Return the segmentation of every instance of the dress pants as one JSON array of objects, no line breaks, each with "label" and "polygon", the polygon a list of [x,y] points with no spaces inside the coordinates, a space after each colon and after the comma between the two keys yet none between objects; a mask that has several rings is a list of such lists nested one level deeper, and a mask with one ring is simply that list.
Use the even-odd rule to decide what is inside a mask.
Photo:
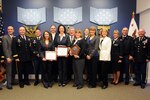
[{"label": "dress pants", "polygon": [[102,62],[98,61],[97,74],[98,72],[98,81],[101,82],[102,81],[101,68],[101,63]]},{"label": "dress pants", "polygon": [[73,66],[72,68],[73,64],[72,66],[73,62],[73,57],[71,56],[69,56],[67,60],[67,80],[70,81],[71,81],[73,72],[73,68],[72,70]]},{"label": "dress pants", "polygon": [[90,60],[87,60],[87,67],[89,79],[89,85],[90,85],[94,87],[95,87],[97,82],[97,67],[98,61],[98,57],[93,56]]},{"label": "dress pants", "polygon": [[[32,62],[31,61],[27,61],[25,62],[21,62],[17,63],[20,65],[17,65],[18,69],[19,83],[29,82],[29,77],[28,79],[29,74],[29,70],[30,70],[32,66]],[[23,77],[24,74],[24,79]]]},{"label": "dress pants", "polygon": [[12,87],[12,61],[11,63],[7,63],[7,61],[5,61],[6,67],[6,77],[7,83],[7,87]]},{"label": "dress pants", "polygon": [[125,82],[129,83],[127,82],[129,82],[129,77],[130,79],[129,74],[129,67],[130,61],[129,60],[129,56],[127,55],[128,56],[124,56],[123,61],[123,68],[125,75]]},{"label": "dress pants", "polygon": [[34,63],[33,67],[34,66],[35,80],[38,81],[39,81],[39,75],[41,70],[42,64],[42,62],[40,58],[36,57],[33,58],[33,65]]},{"label": "dress pants", "polygon": [[52,64],[52,71],[53,81],[57,81],[58,79],[58,62],[57,61],[53,61]]},{"label": "dress pants", "polygon": [[48,61],[43,61],[42,64],[43,62],[43,67],[42,65],[43,69],[43,72],[42,70],[43,76],[43,81],[47,83],[51,83],[53,79],[52,72],[52,62]]},{"label": "dress pants", "polygon": [[145,81],[146,77],[146,62],[140,62],[142,63],[138,62],[135,62],[135,77],[136,83],[143,84],[147,84],[145,83],[146,79]]},{"label": "dress pants", "polygon": [[103,84],[103,85],[108,86],[108,74],[110,66],[110,61],[100,61],[101,63],[101,77]]},{"label": "dress pants", "polygon": [[67,62],[67,58],[65,57],[58,57],[58,67],[59,79],[59,83],[64,84],[66,84],[67,80],[67,67],[66,66]]},{"label": "dress pants", "polygon": [[73,59],[73,68],[75,83],[76,85],[80,85],[83,86],[84,84],[83,77],[83,73],[85,61],[84,59]]}]

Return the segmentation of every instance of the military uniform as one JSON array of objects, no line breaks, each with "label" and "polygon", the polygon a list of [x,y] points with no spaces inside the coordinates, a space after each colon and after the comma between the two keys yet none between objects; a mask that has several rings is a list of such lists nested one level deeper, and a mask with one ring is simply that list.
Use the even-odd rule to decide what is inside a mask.
[{"label": "military uniform", "polygon": [[145,86],[146,82],[145,84],[146,74],[146,64],[147,64],[146,60],[150,60],[150,39],[148,37],[144,36],[143,38],[139,38],[139,37],[135,39],[134,44],[134,57],[135,65],[135,69],[136,83],[142,86]]},{"label": "military uniform", "polygon": [[39,37],[35,38],[32,38],[31,40],[31,44],[32,56],[33,58],[32,59],[34,68],[35,76],[35,84],[36,86],[39,82],[39,75],[41,68],[42,63],[41,65],[41,59],[39,55],[39,50],[40,40],[43,38],[37,38]]},{"label": "military uniform", "polygon": [[[12,48],[13,52],[13,56],[15,59],[19,59],[18,71],[19,77],[19,84],[21,88],[24,87],[24,84],[29,85],[30,85],[28,77],[29,72],[29,68],[30,70],[32,66],[32,61],[31,56],[32,52],[31,51],[31,40],[30,38],[26,36],[23,38],[24,37],[20,35],[16,37],[13,42]],[[22,76],[22,75],[24,75],[24,80]]]},{"label": "military uniform", "polygon": [[128,85],[129,83],[129,68],[130,70],[129,65],[130,63],[129,56],[132,56],[133,54],[133,38],[132,37],[127,35],[128,36],[123,37],[123,36],[120,37],[120,41],[122,41],[123,47],[123,67],[121,69],[121,74],[120,78],[122,78],[121,81],[123,80],[123,73],[125,73],[125,84]]},{"label": "military uniform", "polygon": [[121,41],[119,40],[121,39],[115,39],[117,40],[113,40],[111,51],[111,59],[112,69],[114,73],[118,71],[120,71],[120,66],[121,68],[120,63],[117,62],[120,60],[122,60],[123,56],[122,57],[123,53],[123,46]]}]

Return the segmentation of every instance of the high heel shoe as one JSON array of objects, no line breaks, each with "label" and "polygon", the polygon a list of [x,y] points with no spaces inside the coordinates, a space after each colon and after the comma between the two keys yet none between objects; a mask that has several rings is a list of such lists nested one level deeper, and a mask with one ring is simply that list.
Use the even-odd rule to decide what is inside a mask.
[{"label": "high heel shoe", "polygon": [[44,88],[48,89],[48,84],[45,82],[43,82],[43,84]]},{"label": "high heel shoe", "polygon": [[120,82],[115,82],[114,85],[118,85],[119,83]]},{"label": "high heel shoe", "polygon": [[115,81],[112,81],[111,84],[115,84]]}]

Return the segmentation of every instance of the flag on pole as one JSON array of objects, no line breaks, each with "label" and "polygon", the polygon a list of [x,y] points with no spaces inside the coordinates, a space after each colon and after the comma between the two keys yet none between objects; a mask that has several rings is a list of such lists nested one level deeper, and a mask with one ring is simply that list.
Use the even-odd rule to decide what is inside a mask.
[{"label": "flag on pole", "polygon": [[4,35],[4,25],[3,20],[2,11],[0,11],[0,36]]},{"label": "flag on pole", "polygon": [[133,11],[131,22],[130,23],[128,35],[133,37],[134,38],[138,37],[138,28],[134,17],[134,13]]}]

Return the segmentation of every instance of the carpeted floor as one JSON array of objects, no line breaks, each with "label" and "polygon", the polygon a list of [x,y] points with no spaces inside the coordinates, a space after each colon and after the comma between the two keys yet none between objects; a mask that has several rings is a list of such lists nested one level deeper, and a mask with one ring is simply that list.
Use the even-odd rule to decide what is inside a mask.
[{"label": "carpeted floor", "polygon": [[33,86],[33,84],[30,86],[26,86],[23,88],[18,87],[20,86],[15,86],[14,85],[13,90],[9,90],[4,87],[2,91],[0,91],[0,100],[150,100],[150,85],[147,85],[145,89],[141,89],[140,87],[135,87],[131,84],[130,84],[127,86],[122,83],[116,86],[110,84],[108,88],[108,89],[103,90],[99,87],[90,89],[86,86],[82,89],[78,90],[77,89],[72,87],[73,82],[72,84],[72,82],[67,85],[68,86],[62,87],[58,87],[58,85],[56,84],[51,88],[45,89],[42,84],[40,84],[37,86]]}]

